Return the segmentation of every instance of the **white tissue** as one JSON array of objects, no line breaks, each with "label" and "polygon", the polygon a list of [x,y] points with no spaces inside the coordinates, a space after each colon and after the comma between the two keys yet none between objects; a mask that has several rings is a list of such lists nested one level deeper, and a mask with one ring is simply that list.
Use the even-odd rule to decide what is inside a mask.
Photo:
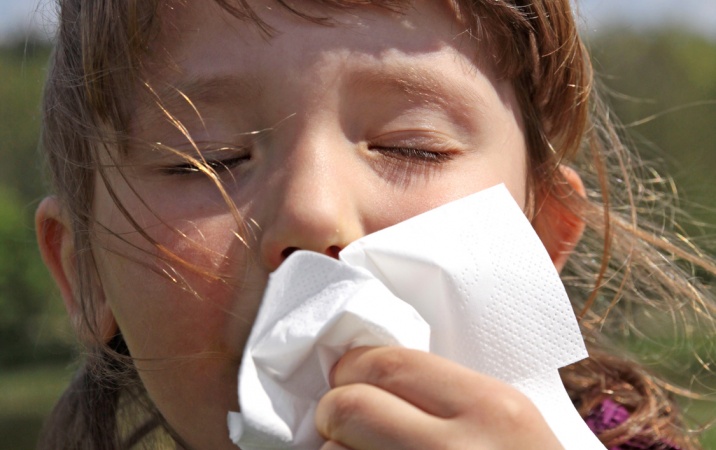
[{"label": "white tissue", "polygon": [[557,273],[538,236],[505,187],[500,185],[445,205],[353,242],[340,253],[340,262],[312,252],[296,252],[272,276],[244,353],[239,376],[240,413],[228,413],[231,439],[244,450],[275,448],[317,450],[323,442],[315,429],[313,417],[317,401],[329,389],[328,374],[334,363],[350,348],[367,345],[397,345],[429,351],[513,385],[532,400],[566,449],[605,449],[576,412],[561,383],[557,369],[587,357],[573,311]]}]

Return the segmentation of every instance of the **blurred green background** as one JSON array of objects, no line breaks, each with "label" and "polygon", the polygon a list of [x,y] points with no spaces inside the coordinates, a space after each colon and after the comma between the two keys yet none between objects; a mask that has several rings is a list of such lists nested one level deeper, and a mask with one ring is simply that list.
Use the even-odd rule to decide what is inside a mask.
[{"label": "blurred green background", "polygon": [[[0,45],[0,449],[33,449],[41,423],[71,375],[76,347],[59,298],[40,260],[34,241],[32,218],[36,205],[46,190],[38,151],[39,103],[50,48],[46,42],[27,37]],[[654,29],[637,32],[616,28],[603,30],[589,38],[596,67],[609,93],[613,108],[625,124],[636,145],[648,159],[657,159],[674,176],[681,189],[682,205],[701,226],[690,226],[688,231],[705,245],[712,243],[716,221],[716,57],[716,42],[676,29]],[[696,404],[689,412],[700,422],[716,418],[713,405]],[[716,449],[716,431],[705,436],[705,449]],[[689,354],[675,356],[688,362]]]}]

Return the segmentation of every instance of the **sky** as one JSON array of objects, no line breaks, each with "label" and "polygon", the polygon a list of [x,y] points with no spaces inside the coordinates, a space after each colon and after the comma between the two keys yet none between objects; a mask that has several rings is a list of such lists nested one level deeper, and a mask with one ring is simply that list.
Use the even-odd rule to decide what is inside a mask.
[{"label": "sky", "polygon": [[598,31],[615,23],[630,26],[637,29],[667,24],[681,25],[716,40],[716,0],[577,0],[578,10],[583,22],[583,26],[590,31]]},{"label": "sky", "polygon": [[[597,32],[616,22],[630,26],[636,29],[668,23],[684,25],[711,38],[716,40],[716,0],[576,0],[583,27],[589,31]],[[0,42],[14,32],[31,28],[39,30],[47,35],[51,34],[54,7],[52,0],[0,0]]]}]

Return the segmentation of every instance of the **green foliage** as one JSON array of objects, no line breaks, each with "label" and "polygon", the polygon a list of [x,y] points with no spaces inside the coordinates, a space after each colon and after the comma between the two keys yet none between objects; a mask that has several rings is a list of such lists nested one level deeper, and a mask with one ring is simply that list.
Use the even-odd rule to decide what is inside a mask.
[{"label": "green foliage", "polygon": [[[716,42],[675,29],[664,29],[638,33],[622,29],[611,29],[592,37],[589,44],[601,84],[616,115],[625,125],[625,132],[645,159],[662,162],[662,171],[673,177],[681,200],[681,205],[693,222],[680,224],[703,247],[712,252],[716,247],[713,239],[716,222],[716,77]],[[696,329],[696,338],[690,342],[675,342],[673,336],[664,336],[660,339],[632,338],[624,344],[645,362],[681,386],[691,386],[700,392],[713,392],[716,388],[716,375],[713,371],[714,342],[700,338]],[[712,400],[707,402],[685,402],[686,417],[695,425],[704,425],[715,419]],[[704,449],[716,449],[716,428],[712,428],[703,437]],[[715,277],[698,270],[694,275],[713,285]],[[652,330],[655,336],[663,335],[671,327],[667,326],[660,330]]]},{"label": "green foliage", "polygon": [[[653,30],[647,33],[636,33],[620,29],[606,31],[594,37],[590,45],[600,78],[611,94],[609,99],[617,115],[626,126],[626,131],[646,158],[663,160],[668,174],[674,177],[683,200],[682,205],[695,219],[710,228],[716,223],[716,185],[714,175],[716,167],[716,42],[675,29]],[[686,226],[690,234],[699,234],[704,230]]]},{"label": "green foliage", "polygon": [[0,449],[27,450],[36,448],[37,438],[45,419],[69,382],[73,368],[64,365],[58,366],[43,366],[0,371],[0,437]]},{"label": "green foliage", "polygon": [[45,190],[39,174],[41,165],[37,149],[40,124],[40,102],[42,87],[45,78],[49,49],[48,44],[20,40],[16,43],[0,49],[0,125],[0,157],[3,162],[0,166],[0,184],[20,192],[23,201],[37,199]]},{"label": "green foliage", "polygon": [[36,247],[34,235],[27,210],[16,194],[0,186],[0,240],[2,247],[0,254],[0,339],[3,344],[0,348],[0,366],[5,367],[32,362],[49,360],[68,357],[70,346],[65,332],[56,327],[57,320],[52,320],[50,315],[57,315],[57,310],[49,307],[49,301],[55,297],[53,288],[49,280]]},{"label": "green foliage", "polygon": [[21,41],[0,50],[0,118],[0,190],[0,312],[0,368],[57,359],[67,360],[71,352],[72,342],[56,294],[40,258],[35,241],[32,222],[35,202],[44,192],[37,148],[39,129],[39,112],[40,94],[49,50],[46,44]]}]

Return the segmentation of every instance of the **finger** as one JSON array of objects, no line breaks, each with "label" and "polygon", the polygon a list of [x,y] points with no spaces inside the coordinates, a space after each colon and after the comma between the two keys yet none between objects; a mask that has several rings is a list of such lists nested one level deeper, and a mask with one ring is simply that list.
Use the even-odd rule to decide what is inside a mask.
[{"label": "finger", "polygon": [[358,383],[366,383],[388,391],[432,415],[444,418],[454,417],[478,404],[487,407],[500,399],[510,398],[515,391],[504,383],[468,369],[444,358],[424,352],[396,347],[364,347],[349,351],[341,358],[331,372],[331,381],[335,387]]},{"label": "finger", "polygon": [[353,384],[332,389],[319,402],[316,410],[315,421],[317,429],[324,438],[351,449],[367,449],[386,448],[398,450],[405,449],[435,448],[441,443],[436,441],[436,436],[445,436],[441,430],[446,427],[444,420],[431,416],[400,398],[374,386],[363,384]]}]

